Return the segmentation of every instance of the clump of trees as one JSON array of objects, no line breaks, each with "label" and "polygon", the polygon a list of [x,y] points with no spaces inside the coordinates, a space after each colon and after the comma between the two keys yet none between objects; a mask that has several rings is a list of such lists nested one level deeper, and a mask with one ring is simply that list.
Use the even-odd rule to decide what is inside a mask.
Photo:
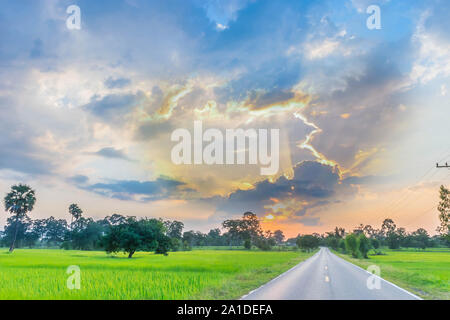
[{"label": "clump of trees", "polygon": [[[301,250],[308,251],[314,250],[319,246],[326,246],[340,252],[349,254],[356,258],[367,258],[371,249],[374,254],[382,254],[381,247],[387,247],[391,249],[410,248],[414,248],[425,249],[431,247],[439,247],[450,246],[450,241],[447,240],[447,229],[444,230],[444,234],[432,236],[431,237],[425,229],[420,228],[412,232],[407,232],[403,227],[398,227],[392,219],[388,218],[383,221],[380,229],[376,229],[369,225],[360,224],[350,232],[346,232],[345,228],[336,227],[334,230],[321,235],[316,233],[309,235],[299,235],[295,238],[290,238],[285,242],[289,245],[297,245]],[[447,218],[441,219],[445,228],[448,228],[448,215]],[[439,208],[447,208],[444,210],[450,210],[450,204],[441,204]],[[448,201],[441,190],[442,198]],[[444,193],[447,198],[450,193]]]},{"label": "clump of trees", "polygon": [[166,234],[166,229],[164,224],[161,220],[144,218],[139,220],[134,217],[127,217],[120,220],[120,222],[110,225],[105,235],[101,240],[104,247],[107,253],[116,253],[122,251],[128,254],[128,258],[132,258],[132,257],[136,251],[155,251],[155,253],[167,255],[167,253],[171,247],[171,240]]},{"label": "clump of trees", "polygon": [[373,249],[375,254],[383,254],[379,249],[384,246],[390,249],[411,248],[417,248],[424,249],[431,247],[448,246],[449,244],[444,237],[437,235],[431,237],[425,229],[420,228],[412,232],[407,232],[403,227],[398,227],[392,219],[388,218],[383,221],[380,229],[375,229],[369,225],[360,225],[354,229],[351,233],[346,233],[344,229],[336,227],[335,231],[327,233],[322,242],[333,249],[339,251],[349,254],[356,258],[368,258],[368,252]]},{"label": "clump of trees", "polygon": [[253,245],[262,250],[270,250],[277,244],[281,244],[284,238],[284,233],[280,230],[276,230],[275,232],[267,231],[263,232],[258,218],[253,212],[244,212],[242,219],[234,219],[226,220],[222,223],[222,227],[226,230],[224,237],[227,239],[230,246],[243,244],[246,249],[251,249],[252,245]]},{"label": "clump of trees", "polygon": [[355,258],[368,258],[368,253],[371,248],[371,243],[369,239],[363,233],[357,234],[353,233],[346,236],[344,242],[345,240],[345,250]]},{"label": "clump of trees", "polygon": [[309,252],[313,250],[317,249],[320,243],[320,239],[317,235],[308,235],[298,236],[296,243],[299,248],[305,251]]}]

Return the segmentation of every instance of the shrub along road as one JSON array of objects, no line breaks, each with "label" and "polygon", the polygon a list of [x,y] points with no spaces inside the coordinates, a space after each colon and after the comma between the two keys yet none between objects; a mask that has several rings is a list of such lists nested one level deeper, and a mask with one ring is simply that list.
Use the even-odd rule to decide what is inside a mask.
[{"label": "shrub along road", "polygon": [[[321,248],[319,252],[307,260],[302,262],[293,268],[259,288],[251,292],[242,298],[249,300],[311,300],[315,299],[340,300],[413,300],[420,298],[405,290],[391,283],[380,278],[377,279],[366,271],[350,263],[330,252],[329,248]],[[370,285],[367,285],[368,279],[371,284],[376,284],[376,280],[379,280],[379,289],[375,288],[369,289]]]}]

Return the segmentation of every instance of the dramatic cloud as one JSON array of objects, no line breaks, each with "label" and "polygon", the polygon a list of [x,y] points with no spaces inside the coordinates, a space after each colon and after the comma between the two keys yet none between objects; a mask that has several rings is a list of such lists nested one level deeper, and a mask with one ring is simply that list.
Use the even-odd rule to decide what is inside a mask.
[{"label": "dramatic cloud", "polygon": [[92,154],[107,158],[114,158],[118,159],[129,160],[129,159],[123,150],[119,150],[112,147],[105,147],[94,153]]},{"label": "dramatic cloud", "polygon": [[182,193],[191,192],[194,190],[184,188],[186,183],[162,177],[160,177],[153,181],[117,181],[110,183],[98,183],[82,187],[85,189],[99,194],[105,196],[122,200],[149,201],[153,201],[176,197],[177,196],[181,196]]},{"label": "dramatic cloud", "polygon": [[113,89],[118,88],[120,89],[125,87],[131,84],[131,80],[126,78],[116,78],[108,77],[110,78],[106,79],[104,83],[107,88],[109,89]]},{"label": "dramatic cloud", "polygon": [[294,173],[292,179],[288,179],[282,176],[273,182],[266,180],[257,183],[253,188],[246,190],[238,190],[230,194],[218,207],[218,211],[222,211],[236,213],[245,210],[253,211],[261,216],[268,213],[273,213],[277,204],[287,201],[295,201],[297,205],[292,208],[282,208],[283,214],[287,214],[290,216],[304,216],[308,209],[327,205],[331,201],[323,199],[329,199],[347,196],[352,190],[347,186],[340,184],[340,178],[338,169],[330,166],[311,161],[304,161],[294,167]]},{"label": "dramatic cloud", "polygon": [[129,114],[135,107],[139,105],[141,99],[143,98],[142,93],[136,94],[126,94],[122,95],[116,94],[111,94],[101,98],[93,97],[89,103],[83,107],[93,114],[105,120],[105,121],[114,119],[117,120],[121,119],[124,115]]},{"label": "dramatic cloud", "polygon": [[[76,1],[82,12],[82,30],[67,30],[65,23],[69,0],[59,1],[29,1],[26,6],[16,1],[3,1],[0,21],[2,40],[0,47],[0,186],[6,188],[17,176],[33,183],[35,188],[48,192],[57,184],[59,194],[76,195],[88,203],[86,212],[123,205],[128,211],[139,207],[142,213],[169,214],[183,219],[183,208],[190,208],[190,219],[205,227],[222,219],[250,210],[262,217],[273,215],[272,226],[324,228],[360,213],[369,219],[379,211],[366,209],[386,197],[377,188],[394,185],[404,189],[411,181],[411,172],[422,173],[444,156],[450,106],[446,93],[450,87],[450,39],[446,22],[450,6],[443,1],[418,2],[381,1],[382,30],[367,30],[366,25],[368,0],[349,0],[341,4],[331,0],[309,1],[214,0],[198,1]],[[204,128],[227,129],[280,129],[280,171],[272,177],[261,176],[257,165],[216,166],[198,165],[175,165],[171,160],[171,132],[177,128],[192,130],[195,120],[202,120]],[[69,199],[59,197],[41,213],[58,215]],[[409,212],[397,218],[406,220]]]}]

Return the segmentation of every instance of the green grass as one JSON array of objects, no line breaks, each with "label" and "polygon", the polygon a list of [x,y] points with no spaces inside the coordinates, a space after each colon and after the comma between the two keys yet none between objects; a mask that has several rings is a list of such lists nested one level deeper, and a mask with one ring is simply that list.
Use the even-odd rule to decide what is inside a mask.
[{"label": "green grass", "polygon": [[381,277],[396,284],[425,299],[450,299],[450,250],[447,248],[432,248],[424,251],[419,249],[413,249],[391,250],[383,249],[384,255],[369,255],[369,259],[356,259],[347,255],[339,254],[338,255],[355,264],[366,269],[370,265],[378,265],[381,270]]},{"label": "green grass", "polygon": [[[10,255],[6,249],[0,249],[0,299],[236,299],[280,274],[301,261],[312,255],[300,252],[264,252],[258,251],[196,250],[188,252],[175,252],[165,256],[139,252],[131,259],[127,259],[125,255],[109,256],[102,252],[71,251],[35,249],[17,249]],[[78,265],[81,270],[81,290],[69,290],[66,284],[68,276],[65,271],[69,265]]]}]

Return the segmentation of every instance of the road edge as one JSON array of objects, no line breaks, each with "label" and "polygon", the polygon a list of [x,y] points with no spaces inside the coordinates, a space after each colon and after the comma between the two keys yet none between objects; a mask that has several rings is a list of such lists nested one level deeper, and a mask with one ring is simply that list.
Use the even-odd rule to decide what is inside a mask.
[{"label": "road edge", "polygon": [[320,253],[320,250],[318,250],[315,254],[308,258],[302,261],[297,264],[279,275],[267,282],[257,288],[252,290],[246,294],[240,297],[238,300],[242,300],[244,299],[251,294],[261,289],[270,283],[280,278],[291,271],[315,256]]},{"label": "road edge", "polygon": [[347,263],[352,265],[364,271],[372,276],[374,276],[385,282],[410,295],[416,299],[419,300],[424,300],[424,299],[405,289],[385,279],[380,276],[376,275],[357,265],[341,257],[333,252],[327,248],[331,254],[333,254],[337,257],[341,259]]}]

